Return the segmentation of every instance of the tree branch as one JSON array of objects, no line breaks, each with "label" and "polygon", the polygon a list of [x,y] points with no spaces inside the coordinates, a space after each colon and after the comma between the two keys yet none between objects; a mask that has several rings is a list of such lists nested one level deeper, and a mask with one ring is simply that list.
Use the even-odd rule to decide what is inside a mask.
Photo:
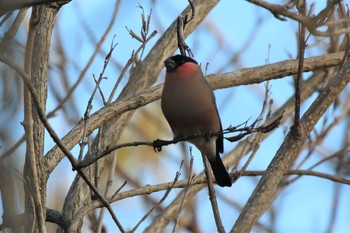
[{"label": "tree branch", "polygon": [[269,208],[274,200],[275,192],[283,176],[293,164],[299,154],[306,139],[320,118],[348,83],[350,80],[350,60],[347,53],[343,64],[336,74],[325,89],[312,104],[301,119],[300,122],[303,131],[300,137],[294,137],[293,133],[289,132],[280,148],[272,161],[268,167],[266,173],[260,180],[258,184],[241,213],[231,231],[232,232],[250,232],[253,226],[261,215]]},{"label": "tree branch", "polygon": [[[326,37],[339,35],[344,34],[350,32],[350,28],[346,27],[335,30],[331,30],[321,31],[317,29],[319,28],[326,27],[330,27],[331,24],[329,25],[326,24],[329,13],[329,11],[334,10],[335,5],[338,4],[337,1],[329,1],[325,9],[321,11],[318,15],[310,17],[305,15],[293,13],[290,9],[294,3],[288,3],[284,5],[271,4],[265,1],[261,0],[248,0],[248,2],[252,3],[265,9],[269,11],[273,14],[275,18],[284,21],[288,18],[292,19],[304,25],[308,29],[310,33],[316,36]],[[348,18],[342,18],[337,21],[332,23],[333,28],[336,24],[343,26],[344,21],[348,21]],[[295,4],[300,3],[297,0]]]},{"label": "tree branch", "polygon": [[12,11],[26,7],[29,7],[43,4],[52,3],[56,3],[60,5],[62,5],[67,3],[71,0],[2,0],[2,2],[0,6],[0,17],[3,15]]},{"label": "tree branch", "polygon": [[[18,67],[12,62],[5,57],[0,56],[0,60],[14,69],[19,73],[29,90],[39,117],[43,124],[54,141],[58,145],[60,149],[69,160],[73,168],[76,166],[77,162],[74,157],[59,138],[49,123],[39,103],[39,99],[35,92],[34,88],[31,84],[30,80],[26,73],[25,73]],[[82,178],[93,192],[99,199],[109,211],[113,219],[120,228],[119,228],[123,233],[123,229],[107,200],[105,199],[93,185],[88,178],[81,169],[77,169],[77,171]]]},{"label": "tree branch", "polygon": [[[242,69],[234,72],[216,75],[208,75],[207,79],[213,89],[219,89],[242,85],[258,83],[291,75],[296,74],[298,65],[298,61],[284,61],[258,67]],[[124,113],[146,105],[159,99],[162,91],[162,85],[158,85],[142,93],[114,101],[110,105],[99,110],[90,116],[89,120],[86,126],[87,135],[91,134],[96,129],[107,122],[112,118],[120,115]],[[304,72],[308,71],[337,66],[341,64],[343,57],[343,52],[309,58],[305,59],[304,66]],[[83,133],[85,123],[80,123],[69,132],[62,140],[67,149],[71,149],[78,143]],[[57,145],[46,154],[47,162],[47,172],[50,173],[54,168],[63,156]],[[6,57],[0,56],[0,60]]]},{"label": "tree branch", "polygon": [[[154,185],[149,185],[131,190],[123,192],[121,192],[109,199],[110,203],[137,196],[148,195],[148,194],[166,190],[170,187],[175,188],[185,188],[189,182],[186,178],[186,180],[177,181],[176,183],[172,182]],[[177,213],[180,206],[183,200],[182,191],[175,199],[172,203],[174,204],[168,206],[162,214],[161,218],[167,221],[165,222],[163,221],[152,225],[152,226],[148,228],[143,232],[162,232],[163,227],[167,226],[168,222],[176,218]],[[334,182],[350,185],[350,180],[341,177],[320,172],[313,171],[309,170],[290,170],[285,172],[284,176],[300,175],[316,177]],[[204,174],[202,173],[191,181],[191,185],[188,190],[188,194],[186,195],[185,204],[190,199],[192,195],[198,192],[198,191],[206,186],[207,181]],[[99,201],[95,200],[90,203],[86,205],[78,211],[74,218],[80,218],[84,216],[91,211],[97,208],[103,207]],[[263,170],[247,170],[242,173],[242,177],[247,177],[264,176],[267,172]],[[241,172],[239,171],[231,173],[230,174],[231,177],[237,176]]]},{"label": "tree branch", "polygon": [[[163,61],[175,51],[176,47],[176,39],[175,34],[176,26],[174,22],[157,42],[143,61],[136,61],[135,66],[130,69],[130,76],[126,85],[119,95],[117,102],[128,97],[138,95],[154,84],[160,71],[163,67]],[[98,146],[98,142],[100,142],[104,145],[110,145],[119,140],[121,134],[133,114],[133,111],[129,111],[124,114],[110,114],[109,120],[102,116],[106,121],[102,122],[99,127],[103,125],[104,129],[102,133],[100,130],[92,145],[92,152]],[[83,207],[90,198],[86,184],[82,182],[80,177],[77,175],[72,184],[64,205],[63,210],[69,217],[73,217],[79,209]],[[192,32],[205,17],[215,5],[218,1],[202,0],[198,0],[194,3],[198,12],[197,16],[187,26],[184,32],[185,36]],[[63,157],[59,152],[55,156],[54,160],[50,160],[47,156],[48,172],[50,172],[54,168]],[[96,165],[100,170],[105,166],[103,162],[105,160],[101,160]],[[189,7],[184,10],[184,15],[191,11]],[[88,153],[85,157],[87,158],[95,155],[92,153]],[[87,125],[87,135],[89,135],[89,125]],[[75,136],[81,137],[81,134]]]}]

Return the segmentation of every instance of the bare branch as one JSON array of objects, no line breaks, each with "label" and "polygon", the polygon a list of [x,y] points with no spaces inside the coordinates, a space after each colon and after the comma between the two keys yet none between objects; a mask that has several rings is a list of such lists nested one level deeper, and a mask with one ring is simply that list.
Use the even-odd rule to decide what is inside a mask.
[{"label": "bare branch", "polygon": [[139,226],[142,222],[148,218],[153,211],[155,209],[163,203],[164,201],[168,196],[172,190],[174,186],[178,180],[181,174],[181,172],[180,172],[182,167],[183,161],[182,161],[179,169],[176,174],[172,184],[168,189],[167,187],[165,194],[163,196],[156,205],[151,208],[142,218],[130,232],[135,232]]},{"label": "bare branch", "polygon": [[[310,17],[303,15],[294,13],[288,10],[293,6],[289,4],[283,5],[271,4],[265,1],[261,0],[247,0],[254,4],[262,7],[269,11],[278,19],[284,21],[288,18],[295,20],[304,25],[308,29],[310,33],[316,36],[326,37],[344,34],[350,32],[350,28],[348,27],[338,29],[334,31],[330,30],[329,32],[328,30],[324,32],[317,29],[323,26],[331,26],[326,23],[329,12],[334,8],[337,3],[336,1],[328,1],[328,6],[315,17]],[[333,27],[335,24],[343,26],[344,21],[348,21],[348,19],[338,19],[338,21],[332,23]]]},{"label": "bare branch", "polygon": [[223,135],[230,133],[240,132],[240,134],[236,136],[229,137],[225,137],[226,140],[233,142],[243,138],[248,135],[256,132],[260,132],[267,133],[276,128],[279,124],[283,116],[282,113],[279,117],[266,126],[262,126],[255,128],[254,127],[257,121],[253,122],[250,126],[247,126],[242,128],[234,127],[230,127],[221,131],[217,132],[210,133],[209,135],[206,133],[193,135],[182,137],[177,138],[172,140],[164,140],[158,139],[152,142],[135,142],[125,143],[113,146],[108,146],[106,150],[95,156],[80,162],[74,166],[72,170],[81,168],[86,167],[94,163],[100,159],[108,155],[112,152],[119,149],[127,147],[142,146],[140,145],[147,146],[152,146],[156,152],[160,152],[163,146],[166,146],[171,144],[175,144],[179,142],[188,141],[195,138],[204,137],[210,137],[214,136]]},{"label": "bare branch", "polygon": [[260,215],[270,206],[274,199],[274,193],[283,175],[294,163],[300,151],[305,140],[317,122],[331,104],[348,83],[350,80],[350,59],[346,56],[343,66],[338,71],[327,87],[322,93],[314,102],[302,118],[300,122],[303,132],[302,136],[295,138],[292,133],[288,134],[285,140],[267,169],[266,173],[260,180],[258,184],[241,213],[231,231],[234,232],[249,232],[257,221]]},{"label": "bare branch", "polygon": [[189,172],[190,176],[187,183],[186,187],[184,189],[184,193],[182,201],[179,208],[178,213],[175,220],[174,224],[173,233],[176,232],[180,216],[180,214],[183,208],[182,208],[186,197],[187,191],[192,183],[193,179],[195,176],[196,175],[191,176],[193,164],[194,159],[192,155],[192,150],[190,149],[191,158],[190,161]]},{"label": "bare branch", "polygon": [[3,0],[1,5],[0,6],[0,17],[5,14],[12,11],[26,7],[34,6],[43,4],[52,3],[56,3],[62,5],[67,3],[71,0]]},{"label": "bare branch", "polygon": [[[57,135],[54,130],[49,123],[43,111],[40,106],[39,101],[33,86],[31,84],[29,77],[18,67],[12,62],[5,57],[1,57],[0,60],[8,65],[18,72],[22,78],[24,82],[28,88],[33,99],[34,104],[40,119],[50,135],[54,141],[62,151],[69,160],[73,168],[76,166],[77,162],[73,155],[70,152],[64,145]],[[79,174],[94,193],[101,201],[109,211],[112,216],[113,220],[115,221],[119,228],[122,232],[124,231],[121,225],[115,215],[110,205],[94,186],[92,184],[84,173],[80,169],[76,169]]]},{"label": "bare branch", "polygon": [[117,0],[113,11],[112,18],[109,24],[106,29],[98,43],[93,53],[85,66],[81,72],[78,78],[71,88],[69,90],[65,97],[62,100],[57,107],[47,114],[48,118],[54,115],[58,110],[62,108],[62,107],[71,97],[73,93],[77,87],[81,82],[85,76],[86,73],[92,64],[92,63],[97,55],[101,48],[103,43],[107,37],[108,34],[112,28],[115,22],[116,18],[119,8],[120,4],[120,0]]},{"label": "bare branch", "polygon": [[[303,74],[304,56],[306,44],[305,37],[305,27],[303,24],[299,23],[298,42],[298,61],[299,59],[298,67],[298,72],[295,79],[295,108],[294,125],[292,129],[295,134],[296,138],[300,136],[302,132],[302,130],[300,126],[300,95],[301,83],[303,79]],[[298,8],[300,15],[305,16],[306,14],[306,0],[302,0],[298,2]]]},{"label": "bare branch", "polygon": [[207,158],[206,155],[202,154],[202,157],[205,168],[204,171],[207,179],[207,183],[209,195],[210,202],[211,204],[214,217],[216,225],[217,230],[219,233],[223,233],[226,231],[225,230],[223,226],[220,214],[216,196],[214,186],[213,188],[213,184],[211,172],[211,167]]},{"label": "bare branch", "polygon": [[[187,186],[189,180],[182,180],[175,183],[171,182],[154,185],[147,185],[143,187],[119,193],[113,197],[114,198],[109,199],[111,203],[128,198],[136,196],[145,195],[152,193],[166,190],[173,185],[173,188],[183,188]],[[334,182],[350,185],[350,180],[341,177],[320,172],[313,171],[307,170],[290,170],[285,172],[284,176],[299,175],[311,176],[316,177]],[[188,190],[190,197],[192,192],[196,191],[203,188],[207,182],[203,173],[202,173],[193,180],[192,185]],[[79,210],[74,218],[78,218],[84,216],[89,212],[95,209],[104,206],[98,201],[95,200],[90,203]],[[266,171],[263,170],[259,171],[248,171],[243,172],[242,176],[262,176],[266,174]],[[178,195],[176,199],[179,200],[178,204],[180,205],[183,199],[183,195]],[[179,206],[169,205],[168,209],[169,208],[178,208]],[[238,172],[230,173],[233,177],[238,175]],[[187,202],[188,198],[184,201]]]},{"label": "bare branch", "polygon": [[[208,75],[208,81],[213,89],[224,88],[241,85],[257,83],[294,74],[297,72],[297,61],[285,61],[259,67],[242,69],[238,71],[230,73],[217,75]],[[108,106],[99,110],[90,116],[90,119],[87,125],[87,135],[100,126],[108,121],[112,118],[150,103],[159,99],[162,91],[162,85],[158,85],[142,93],[115,101]],[[341,62],[343,58],[343,53],[337,53],[333,54],[320,56],[305,59],[304,68],[307,71],[335,66],[338,66]],[[73,148],[78,143],[77,139],[83,134],[84,124],[80,123],[69,132],[62,140],[65,146],[69,149]],[[46,154],[48,164],[47,171],[50,172],[57,164],[57,163],[63,156],[60,152],[59,148],[55,147]],[[0,55],[0,60],[5,57]]]}]

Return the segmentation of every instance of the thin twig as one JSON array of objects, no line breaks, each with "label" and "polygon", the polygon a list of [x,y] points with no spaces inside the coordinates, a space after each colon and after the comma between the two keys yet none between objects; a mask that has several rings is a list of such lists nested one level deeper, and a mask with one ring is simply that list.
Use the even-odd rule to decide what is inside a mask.
[{"label": "thin twig", "polygon": [[94,193],[100,200],[110,213],[113,219],[119,228],[120,232],[125,232],[125,231],[114,213],[108,201],[104,198],[90,181],[83,171],[75,168],[78,162],[71,153],[64,145],[57,135],[55,131],[50,124],[47,119],[44,112],[40,106],[38,97],[33,86],[32,85],[30,79],[27,74],[22,71],[19,67],[7,58],[0,55],[1,56],[0,60],[15,70],[21,77],[30,92],[34,105],[37,111],[39,117],[49,134],[53,140],[62,151],[71,163],[73,169],[75,169]]},{"label": "thin twig", "polygon": [[[265,85],[265,95],[261,111],[255,122],[257,122],[259,128],[260,127],[265,127],[266,125],[267,119],[268,121],[271,113],[272,101],[269,101],[270,97],[270,90],[269,81],[267,81]],[[261,133],[258,132],[253,136],[251,141],[254,142],[253,149],[248,159],[242,168],[237,177],[233,177],[235,182],[247,168],[253,159],[257,152],[260,146],[261,137]],[[262,119],[266,111],[269,111],[266,115],[265,123],[261,125],[258,124],[260,124],[259,119]],[[242,153],[244,152],[243,150]]]},{"label": "thin twig", "polygon": [[[113,155],[112,161],[110,164],[109,168],[109,172],[106,186],[104,194],[105,198],[107,196],[110,188],[112,187],[114,174],[115,172],[115,168],[117,160],[117,155],[115,155],[114,157]],[[104,207],[103,209],[102,207],[98,218],[98,220],[96,230],[97,233],[100,233],[102,229],[103,225],[103,219],[105,211]],[[117,189],[119,190],[121,189]],[[120,191],[116,191],[118,192]]]},{"label": "thin twig", "polygon": [[335,183],[334,186],[333,194],[332,207],[329,215],[330,217],[327,228],[326,233],[330,233],[335,232],[334,229],[335,224],[336,220],[339,215],[340,196],[342,187],[339,183]]},{"label": "thin twig", "polygon": [[192,155],[192,151],[190,148],[190,153],[191,155],[189,171],[190,176],[187,183],[186,187],[185,187],[181,203],[180,204],[179,210],[178,210],[176,218],[175,218],[173,230],[172,232],[175,233],[177,229],[178,223],[183,206],[186,196],[188,190],[192,182],[195,175],[191,176],[193,164],[194,159]]},{"label": "thin twig", "polygon": [[123,189],[121,188],[124,188],[127,183],[127,181],[125,181],[116,191],[112,196],[111,199],[113,200],[118,193]]},{"label": "thin twig", "polygon": [[179,169],[176,173],[175,177],[172,183],[166,190],[165,194],[163,196],[156,205],[153,206],[142,218],[135,226],[130,232],[135,232],[141,223],[146,220],[157,206],[161,205],[168,196],[171,191],[178,180],[181,174],[181,171],[180,173],[183,163],[183,161],[182,161]]},{"label": "thin twig", "polygon": [[[210,75],[207,77],[210,84],[213,89],[227,88],[227,87],[259,83],[267,80],[278,79],[286,76],[295,74],[297,71],[297,61],[285,61],[259,67],[242,69],[236,72],[219,75]],[[92,132],[101,125],[113,118],[126,112],[131,111],[159,99],[161,95],[161,84],[146,91],[129,96],[114,102],[104,108],[97,110],[90,118],[88,126],[88,133]],[[343,52],[326,55],[313,57],[305,59],[304,72],[313,70],[324,69],[339,66],[341,63],[344,56]],[[71,149],[77,144],[83,131],[83,124],[78,124],[62,139],[67,148]],[[59,149],[56,145],[45,156],[48,160],[47,174],[54,169],[59,161],[63,158],[63,154],[61,154]],[[314,79],[306,80],[305,91],[302,96],[304,98],[310,94],[311,89],[309,86],[315,85],[314,80],[320,80],[320,76],[324,77],[322,73],[318,73]],[[1,61],[2,56],[0,56]]]},{"label": "thin twig", "polygon": [[[306,43],[305,38],[305,28],[304,24],[300,23],[299,22],[298,42],[299,40],[298,53],[298,72],[296,76],[295,83],[295,107],[294,124],[292,128],[292,132],[293,131],[295,136],[299,138],[302,133],[302,131],[300,123],[300,109],[301,101],[300,103],[301,96],[300,98],[301,92],[300,94],[301,83],[303,79],[304,54],[305,52]],[[306,0],[302,0],[297,3],[299,12],[302,16],[306,15]]]},{"label": "thin twig", "polygon": [[[347,55],[341,68],[335,74],[327,86],[307,110],[301,119],[301,123],[303,126],[303,134],[299,137],[295,137],[292,132],[288,133],[284,141],[268,167],[266,173],[259,181],[256,187],[245,206],[240,213],[240,214],[231,230],[233,232],[249,232],[262,214],[267,210],[278,195],[278,187],[283,179],[283,176],[295,162],[303,147],[305,141],[312,130],[318,121],[323,115],[329,107],[339,95],[350,81],[350,61]],[[346,50],[346,54],[348,55],[349,50]]]},{"label": "thin twig", "polygon": [[[188,183],[188,179],[178,181],[173,185],[173,182],[169,182],[155,185],[146,185],[146,186],[118,193],[117,195],[112,195],[112,197],[108,199],[111,203],[122,200],[128,198],[137,196],[148,195],[151,193],[167,190],[171,185],[174,188],[182,188],[186,187]],[[350,185],[350,179],[348,179],[335,175],[328,174],[320,172],[308,170],[289,170],[283,175],[286,176],[301,175],[306,176],[310,176],[327,180],[334,182],[343,184]],[[96,208],[103,207],[103,205],[98,201],[92,201],[91,203],[82,208],[79,212],[75,217],[84,216],[88,212]],[[244,177],[251,177],[262,176],[267,172],[264,170],[248,170],[241,175]],[[193,180],[192,185],[206,184],[207,181],[204,175],[202,178],[198,178],[202,175],[199,175]],[[239,172],[229,173],[234,176]]]},{"label": "thin twig", "polygon": [[[337,25],[342,25],[343,27],[336,30],[327,30],[323,31],[323,26],[330,26],[326,22],[328,11],[333,9],[337,3],[337,1],[328,1],[329,4],[324,11],[322,11],[316,16],[310,17],[289,11],[290,7],[288,5],[284,5],[271,4],[265,1],[259,0],[246,0],[249,2],[264,8],[269,11],[278,19],[284,21],[288,18],[292,19],[302,24],[307,28],[310,33],[316,36],[324,37],[335,36],[348,33],[350,32],[350,28],[343,26],[345,19],[340,19],[332,23],[334,28]],[[322,31],[318,29],[321,27]]]},{"label": "thin twig", "polygon": [[[10,47],[9,45],[8,47],[9,42],[14,38],[21,24],[25,17],[27,10],[28,9],[21,9],[17,14],[15,19],[8,30],[4,33],[3,34],[3,38],[1,38],[0,45],[0,54],[3,54],[6,50],[6,49]],[[1,28],[1,23],[0,26]]]},{"label": "thin twig", "polygon": [[[333,154],[319,161],[308,168],[305,170],[310,171],[320,165],[327,161],[331,160],[335,158],[339,158],[350,152],[350,149],[346,147],[344,147],[344,148]],[[294,182],[299,179],[301,178],[301,174],[300,176],[295,176],[297,177],[292,178],[286,182],[287,185]],[[300,167],[296,168],[299,169],[299,168]]]},{"label": "thin twig", "polygon": [[84,78],[86,73],[92,64],[92,63],[100,50],[102,46],[102,45],[113,26],[114,25],[121,1],[117,0],[115,4],[115,5],[111,20],[101,38],[95,47],[95,49],[89,60],[83,69],[79,76],[77,80],[69,90],[65,97],[62,100],[52,111],[47,114],[49,118],[50,117],[53,116],[58,110],[62,108],[62,107],[71,97],[71,96],[77,87],[83,79]]},{"label": "thin twig", "polygon": [[[84,123],[84,128],[80,143],[80,150],[79,154],[78,161],[82,161],[83,154],[85,145],[86,145],[89,140],[89,135],[87,139],[87,132],[86,130],[90,115],[90,113],[93,107],[92,102],[97,91],[98,90],[100,90],[100,84],[101,82],[104,78],[104,73],[107,67],[112,56],[112,54],[117,44],[114,44],[114,36],[108,53],[105,57],[104,64],[101,72],[100,73],[98,80],[96,80],[94,74],[93,77],[95,81],[95,87],[89,99],[84,113],[84,117],[82,119]],[[104,96],[101,91],[100,92],[104,105],[106,105],[106,100],[105,102]]]},{"label": "thin twig", "polygon": [[25,140],[25,136],[23,135],[17,142],[6,151],[0,156],[0,162],[1,162],[15,152],[19,147]]},{"label": "thin twig", "polygon": [[209,198],[210,200],[213,213],[217,229],[218,232],[220,233],[224,233],[225,231],[224,227],[223,226],[219,210],[216,196],[214,187],[213,186],[213,182],[211,176],[211,167],[207,158],[203,153],[202,156],[202,157],[205,168],[204,170],[207,178],[207,185],[209,193]]},{"label": "thin twig", "polygon": [[186,56],[186,52],[189,56],[193,57],[193,54],[189,46],[186,44],[184,35],[184,31],[186,26],[195,16],[195,7],[191,0],[188,0],[189,3],[191,8],[191,17],[189,20],[187,13],[185,16],[181,15],[178,16],[177,21],[177,35],[178,47],[180,51],[180,54]]},{"label": "thin twig", "polygon": [[184,36],[184,29],[186,25],[186,16],[185,18],[181,15],[179,15],[177,19],[177,33],[178,47],[180,51],[180,54],[186,56],[186,52],[189,56],[193,57],[193,54],[191,50],[187,44],[186,44]]},{"label": "thin twig", "polygon": [[107,104],[110,104],[112,101],[116,91],[120,83],[126,72],[130,66],[136,58],[138,54],[145,46],[157,33],[157,31],[156,30],[151,33],[151,34],[136,51],[132,53],[132,54],[126,65],[125,65],[120,74],[115,85],[114,86],[108,99]]},{"label": "thin twig", "polygon": [[195,16],[195,6],[192,2],[191,0],[188,0],[189,3],[191,8],[191,18],[185,21],[184,23],[185,25],[189,23]]},{"label": "thin twig", "polygon": [[178,143],[178,142],[187,141],[191,139],[202,137],[208,137],[222,135],[235,132],[240,132],[240,134],[236,136],[229,137],[225,137],[226,140],[233,142],[238,140],[252,133],[258,132],[265,133],[269,132],[277,127],[279,123],[283,116],[283,114],[268,125],[255,128],[254,127],[257,121],[253,122],[250,126],[242,127],[244,128],[230,127],[218,132],[207,134],[207,133],[192,135],[184,137],[180,137],[172,140],[164,140],[158,139],[152,142],[138,141],[127,143],[120,144],[113,146],[109,146],[106,150],[95,156],[91,158],[88,158],[78,163],[73,169],[86,167],[109,154],[113,151],[126,147],[142,146],[152,146],[157,152],[161,151],[162,147],[165,146]]}]

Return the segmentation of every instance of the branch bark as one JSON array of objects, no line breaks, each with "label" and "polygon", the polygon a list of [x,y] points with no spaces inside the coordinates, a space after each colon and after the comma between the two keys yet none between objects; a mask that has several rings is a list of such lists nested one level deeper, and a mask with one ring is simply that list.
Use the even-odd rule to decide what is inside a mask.
[{"label": "branch bark", "polygon": [[[152,222],[145,232],[162,232],[169,223],[171,221],[172,221],[177,212],[181,201],[181,197],[185,191],[182,191],[176,199],[162,212],[158,216],[154,218]],[[239,143],[233,150],[223,157],[223,161],[226,167],[234,164],[238,161],[240,157],[244,155],[250,151],[255,143],[254,138],[254,134],[248,138],[239,142]],[[325,79],[325,72],[320,71],[317,72],[309,79],[302,86],[302,90],[301,101],[303,101],[307,98],[313,93],[320,82]],[[270,121],[274,120],[284,112],[282,122],[286,121],[290,115],[294,112],[294,97],[291,97],[282,107],[271,116]],[[199,191],[206,186],[203,185],[197,185],[193,186],[190,186],[188,190],[188,195],[186,195],[186,202],[184,203],[184,207],[191,199]],[[197,175],[193,183],[194,183],[199,179],[203,179],[205,174],[201,173],[202,174]],[[269,136],[270,133],[260,135],[262,140]]]},{"label": "branch bark", "polygon": [[1,5],[0,6],[0,17],[3,15],[12,11],[26,7],[28,7],[45,4],[48,3],[61,2],[61,4],[64,3],[71,1],[69,0],[28,0],[3,0]]},{"label": "branch bark", "polygon": [[[157,42],[144,60],[136,65],[135,69],[131,71],[131,76],[128,83],[123,90],[115,103],[123,102],[121,100],[135,94],[135,93],[139,96],[155,82],[159,73],[163,66],[162,62],[174,52],[177,46],[175,32],[176,34],[176,22],[174,22]],[[100,126],[103,125],[103,130],[99,132],[92,146],[92,152],[98,145],[98,136],[103,139],[99,142],[103,145],[110,145],[118,140],[124,128],[128,123],[133,113],[132,109],[129,107],[124,105],[128,111],[128,112],[123,114],[120,112],[116,114],[112,114],[107,118],[100,115],[100,117],[104,118],[103,122],[100,122]],[[78,175],[72,185],[65,202],[63,210],[66,215],[71,218],[89,200],[89,191],[86,185]],[[187,26],[185,32],[185,36],[188,36],[206,16],[218,1],[212,1],[208,0],[202,1],[198,0],[193,3],[195,5],[198,15]],[[47,171],[49,174],[63,157],[61,153],[59,153],[52,156],[47,156]],[[182,14],[186,15],[191,13],[191,7],[187,7]],[[74,136],[75,139],[80,140],[82,135],[79,133]],[[99,169],[102,169],[104,161],[99,161]],[[143,98],[138,98],[138,101],[144,102]],[[88,174],[88,168],[83,170]],[[87,122],[94,122],[91,118]],[[93,131],[88,130],[88,135]],[[92,155],[88,153],[87,158]],[[71,148],[72,144],[66,147]],[[74,231],[79,229],[70,229]],[[136,106],[137,102],[133,104]],[[55,159],[50,161],[51,158]]]},{"label": "branch bark", "polygon": [[[31,229],[35,232],[46,232],[45,222],[46,208],[46,187],[47,177],[45,172],[44,174],[42,165],[44,152],[44,127],[32,102],[32,97],[26,86],[24,89],[24,126],[26,134],[26,143],[27,147],[24,171],[26,202],[26,206],[25,210],[27,219],[25,229]],[[36,87],[35,90],[38,97],[38,103],[40,107],[44,112],[46,107],[47,91],[48,60],[49,54],[51,37],[55,18],[59,8],[45,5],[37,7],[34,7],[32,12],[26,48],[26,52],[24,69],[31,79],[32,85]]]},{"label": "branch bark", "polygon": [[[291,75],[296,74],[298,65],[297,61],[284,61],[252,68],[245,68],[230,73],[214,75],[208,75],[207,78],[210,85],[214,89],[221,89],[236,86],[260,83],[269,80],[276,79]],[[91,134],[96,129],[107,122],[111,119],[120,115],[126,112],[131,111],[155,101],[161,97],[162,85],[159,85],[141,93],[127,97],[118,99],[110,105],[99,110],[90,116],[90,118],[86,125],[87,135]],[[305,59],[304,72],[309,71],[337,66],[341,64],[343,56],[343,52],[309,58]],[[81,123],[71,130],[62,140],[63,144],[66,145],[66,148],[71,149],[78,143],[83,133],[85,125]],[[55,168],[64,155],[61,152],[59,148],[56,146],[46,154],[46,172],[49,173]]]},{"label": "branch bark", "polygon": [[346,86],[350,80],[350,63],[349,54],[346,54],[343,65],[341,67],[325,89],[313,103],[300,120],[301,133],[300,137],[295,137],[292,132],[289,132],[280,148],[272,161],[268,167],[267,171],[261,179],[258,184],[241,213],[231,231],[232,232],[251,232],[253,225],[257,222],[259,218],[271,205],[277,195],[273,195],[276,191],[284,174],[291,168],[299,154],[305,141],[316,124],[321,117],[332,103]]}]

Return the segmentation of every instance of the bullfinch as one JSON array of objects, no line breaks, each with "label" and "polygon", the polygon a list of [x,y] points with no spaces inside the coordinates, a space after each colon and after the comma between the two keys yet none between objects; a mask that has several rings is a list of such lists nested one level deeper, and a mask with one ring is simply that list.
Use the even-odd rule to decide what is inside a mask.
[{"label": "bullfinch", "polygon": [[232,184],[230,177],[220,157],[220,153],[223,153],[223,135],[209,137],[210,133],[215,133],[222,130],[221,122],[218,113],[214,94],[196,61],[189,57],[181,55],[175,55],[165,60],[166,74],[161,100],[161,106],[163,113],[171,128],[175,139],[183,136],[204,135],[189,141],[196,146],[203,155],[207,156],[214,174],[217,184],[222,187],[226,186],[230,187]]}]

